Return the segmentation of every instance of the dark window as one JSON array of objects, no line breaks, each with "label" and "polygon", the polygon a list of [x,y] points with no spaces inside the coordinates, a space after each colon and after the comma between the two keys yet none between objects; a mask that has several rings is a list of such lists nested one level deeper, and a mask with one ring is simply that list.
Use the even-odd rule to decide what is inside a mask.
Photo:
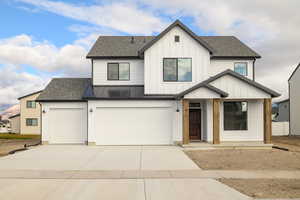
[{"label": "dark window", "polygon": [[38,126],[38,119],[36,118],[27,118],[26,121],[26,126]]},{"label": "dark window", "polygon": [[224,102],[224,130],[247,130],[247,121],[248,115],[247,117],[248,107],[248,103],[246,102]]},{"label": "dark window", "polygon": [[175,42],[180,42],[180,36],[176,35],[175,38]]},{"label": "dark window", "polygon": [[34,101],[27,101],[26,103],[26,107],[29,108],[36,108],[36,102]]},{"label": "dark window", "polygon": [[130,78],[130,67],[129,63],[108,63],[107,68],[107,79],[110,80],[129,80]]},{"label": "dark window", "polygon": [[238,62],[240,63],[235,63],[234,66],[234,71],[244,76],[247,76],[248,73],[247,64],[246,62]]},{"label": "dark window", "polygon": [[173,82],[188,82],[192,81],[192,59],[190,58],[164,58],[163,61],[163,77],[164,81]]}]

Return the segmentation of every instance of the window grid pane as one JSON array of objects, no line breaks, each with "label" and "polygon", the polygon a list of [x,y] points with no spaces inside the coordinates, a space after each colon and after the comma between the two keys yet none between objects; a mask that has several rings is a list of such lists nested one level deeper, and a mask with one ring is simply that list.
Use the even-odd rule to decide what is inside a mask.
[{"label": "window grid pane", "polygon": [[247,119],[248,103],[246,102],[224,102],[224,130],[247,130]]},{"label": "window grid pane", "polygon": [[192,81],[192,63],[190,58],[178,58],[178,81]]},{"label": "window grid pane", "polygon": [[129,80],[130,72],[129,63],[119,63],[119,80]]},{"label": "window grid pane", "polygon": [[108,80],[118,80],[119,78],[119,64],[117,63],[109,63],[108,66]]},{"label": "window grid pane", "polygon": [[163,61],[163,77],[164,81],[177,81],[177,59],[175,58],[165,58]]},{"label": "window grid pane", "polygon": [[244,76],[247,76],[247,63],[235,63],[234,70],[236,72]]}]

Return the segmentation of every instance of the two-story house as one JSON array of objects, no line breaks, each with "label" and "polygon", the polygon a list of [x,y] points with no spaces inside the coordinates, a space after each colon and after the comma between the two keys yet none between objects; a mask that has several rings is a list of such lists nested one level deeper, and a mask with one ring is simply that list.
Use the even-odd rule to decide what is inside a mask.
[{"label": "two-story house", "polygon": [[41,125],[40,121],[41,111],[40,104],[36,102],[36,100],[41,93],[43,91],[35,91],[37,92],[30,93],[18,98],[20,102],[20,119],[19,117],[20,123],[20,134],[37,134],[37,135],[41,134]]},{"label": "two-story house", "polygon": [[193,31],[177,20],[157,36],[100,36],[86,57],[91,60],[91,78],[57,78],[53,79],[38,98],[42,108],[42,143],[84,143],[100,145],[133,145],[186,144],[196,141],[204,141],[216,144],[227,141],[254,141],[271,143],[271,99],[280,95],[276,92],[267,88],[255,81],[255,62],[260,56],[235,37],[231,36],[197,36]]}]

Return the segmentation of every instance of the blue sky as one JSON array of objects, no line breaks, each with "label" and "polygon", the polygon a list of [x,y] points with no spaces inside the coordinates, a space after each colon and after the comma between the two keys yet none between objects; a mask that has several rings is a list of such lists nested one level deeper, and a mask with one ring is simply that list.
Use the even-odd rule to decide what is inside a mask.
[{"label": "blue sky", "polygon": [[[175,20],[179,19],[192,29],[196,33],[200,35],[235,35],[262,55],[263,59],[257,62],[257,80],[277,90],[287,96],[287,87],[286,80],[291,72],[300,60],[299,55],[300,43],[298,38],[300,15],[290,16],[290,13],[297,13],[297,9],[300,5],[299,1],[291,0],[283,5],[280,0],[272,0],[272,6],[265,1],[255,0],[247,2],[232,0],[224,1],[218,0],[214,1],[182,0],[163,1],[159,0],[94,0],[90,1],[70,0],[1,0],[0,5],[0,24],[1,28],[0,35],[0,112],[10,105],[17,103],[17,97],[36,90],[42,89],[53,76],[89,76],[90,70],[89,62],[85,58],[86,54],[98,35],[154,35],[158,33]],[[283,19],[289,18],[289,24]]]}]

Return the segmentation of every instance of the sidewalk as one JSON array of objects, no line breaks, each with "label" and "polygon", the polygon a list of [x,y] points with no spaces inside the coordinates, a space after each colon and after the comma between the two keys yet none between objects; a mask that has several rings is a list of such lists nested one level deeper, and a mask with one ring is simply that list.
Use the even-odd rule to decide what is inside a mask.
[{"label": "sidewalk", "polygon": [[7,178],[37,179],[132,179],[155,178],[208,178],[217,179],[222,178],[245,179],[300,179],[300,171],[258,171],[219,170],[92,170],[88,171],[72,170],[0,170],[0,179]]}]

